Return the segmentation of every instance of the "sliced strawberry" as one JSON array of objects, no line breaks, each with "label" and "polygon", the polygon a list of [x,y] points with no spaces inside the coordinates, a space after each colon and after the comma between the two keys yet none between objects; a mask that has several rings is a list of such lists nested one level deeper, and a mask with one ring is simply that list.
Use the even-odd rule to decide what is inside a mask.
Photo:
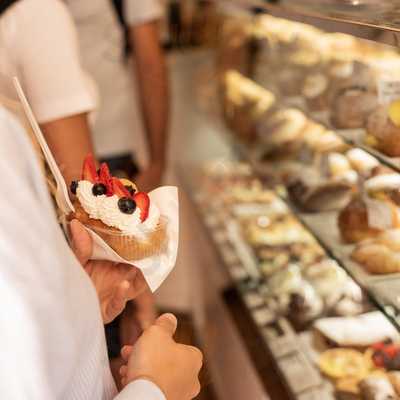
[{"label": "sliced strawberry", "polygon": [[140,217],[142,222],[144,222],[147,218],[149,213],[150,203],[150,199],[147,193],[141,192],[137,192],[133,197],[136,203],[137,207],[141,210],[141,214]]},{"label": "sliced strawberry", "polygon": [[112,177],[112,192],[120,198],[126,197],[128,198],[132,198],[131,194],[129,192],[118,178]]},{"label": "sliced strawberry", "polygon": [[83,164],[82,176],[82,180],[85,180],[89,181],[94,184],[95,183],[99,182],[99,178],[97,173],[96,170],[95,163],[93,155],[90,152],[86,157]]},{"label": "sliced strawberry", "polygon": [[102,163],[99,170],[100,182],[104,184],[106,186],[107,190],[106,196],[111,196],[115,193],[113,192],[112,177],[108,166],[106,163]]}]

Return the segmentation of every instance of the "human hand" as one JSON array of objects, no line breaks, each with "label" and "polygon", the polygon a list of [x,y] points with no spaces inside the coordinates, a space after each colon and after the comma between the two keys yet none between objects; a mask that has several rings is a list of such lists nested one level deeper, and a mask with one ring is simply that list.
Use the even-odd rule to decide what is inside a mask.
[{"label": "human hand", "polygon": [[103,322],[107,324],[117,317],[124,309],[127,301],[131,300],[138,296],[146,290],[147,284],[140,270],[129,265],[107,261],[90,260],[93,248],[93,243],[90,235],[78,220],[72,220],[70,226],[72,241],[72,248],[79,261],[91,279],[96,289],[98,295]]},{"label": "human hand", "polygon": [[165,167],[165,165],[161,163],[153,163],[149,167],[139,174],[135,181],[135,182],[138,187],[140,191],[149,192],[155,189],[161,185],[162,179]]},{"label": "human hand", "polygon": [[202,366],[203,358],[202,354],[197,348],[176,343],[173,338],[175,332],[177,327],[177,319],[171,314],[164,314],[149,328],[145,331],[134,346],[124,346],[121,352],[122,357],[126,363],[120,369],[123,387],[136,379],[145,379],[153,382],[161,389],[168,400],[189,400],[195,398],[200,392],[200,385],[198,376]]}]

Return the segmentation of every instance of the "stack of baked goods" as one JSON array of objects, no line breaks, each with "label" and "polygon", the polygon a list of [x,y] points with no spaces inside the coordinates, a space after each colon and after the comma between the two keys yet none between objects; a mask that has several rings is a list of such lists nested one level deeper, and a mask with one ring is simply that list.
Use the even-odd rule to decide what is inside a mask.
[{"label": "stack of baked goods", "polygon": [[353,72],[350,76],[342,80],[337,80],[335,88],[333,90],[331,104],[331,122],[335,128],[344,129],[350,129],[363,128],[366,126],[369,115],[378,107],[377,84],[377,73],[371,66],[360,62],[353,63]]},{"label": "stack of baked goods", "polygon": [[[354,317],[318,319],[314,324],[315,331],[320,339],[326,338],[330,348],[321,353],[317,362],[322,373],[332,381],[338,399],[368,400],[391,399],[399,400],[400,392],[399,382],[400,358],[400,348],[398,344],[399,338],[398,332],[382,313],[378,311],[374,311]],[[326,348],[328,344],[320,342],[320,346]]]},{"label": "stack of baked goods", "polygon": [[231,130],[239,136],[243,140],[251,142],[255,140],[255,125],[259,119],[269,111],[275,103],[275,97],[273,93],[263,88],[234,70],[230,70],[225,73],[223,81],[223,110],[226,121]]},{"label": "stack of baked goods", "polygon": [[381,232],[380,234],[373,238],[360,242],[352,253],[352,259],[358,263],[370,273],[375,274],[383,274],[400,273],[400,229],[392,229],[390,230]]},{"label": "stack of baked goods", "polygon": [[368,135],[366,138],[366,144],[376,148],[391,157],[400,157],[400,100],[396,100],[387,105],[382,105],[373,112],[369,117],[367,123],[367,131]]},{"label": "stack of baked goods", "polygon": [[373,238],[388,229],[400,227],[400,216],[399,212],[400,200],[400,175],[396,173],[383,170],[383,172],[366,180],[363,185],[362,189],[340,213],[338,219],[338,224],[341,235],[344,241],[348,243],[356,243],[368,238]]},{"label": "stack of baked goods", "polygon": [[293,176],[290,181],[288,186],[288,190],[293,200],[298,206],[307,211],[320,211],[339,210],[346,206],[351,200],[353,196],[358,189],[358,184],[361,177],[368,176],[371,172],[371,170],[379,165],[377,160],[365,152],[359,149],[352,149],[344,153],[335,152],[321,153],[318,161],[307,168],[303,168],[299,171],[297,176]]}]

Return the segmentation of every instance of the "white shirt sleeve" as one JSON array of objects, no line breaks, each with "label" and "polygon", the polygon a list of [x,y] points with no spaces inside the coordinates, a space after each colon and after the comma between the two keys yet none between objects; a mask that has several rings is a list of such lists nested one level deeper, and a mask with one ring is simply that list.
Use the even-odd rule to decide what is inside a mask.
[{"label": "white shirt sleeve", "polygon": [[121,392],[114,400],[166,400],[165,396],[159,388],[153,383],[149,381],[142,379],[133,382],[126,386]]},{"label": "white shirt sleeve", "polygon": [[153,21],[162,18],[163,9],[160,0],[147,0],[143,1],[137,0],[124,0],[124,14],[126,21],[127,25],[133,26]]},{"label": "white shirt sleeve", "polygon": [[11,18],[10,24],[14,26],[12,39],[9,50],[14,57],[18,73],[38,121],[45,122],[72,115],[93,110],[96,104],[95,87],[83,70],[80,63],[79,47],[76,29],[73,20],[63,2],[59,0],[25,0],[16,4],[3,18]]}]

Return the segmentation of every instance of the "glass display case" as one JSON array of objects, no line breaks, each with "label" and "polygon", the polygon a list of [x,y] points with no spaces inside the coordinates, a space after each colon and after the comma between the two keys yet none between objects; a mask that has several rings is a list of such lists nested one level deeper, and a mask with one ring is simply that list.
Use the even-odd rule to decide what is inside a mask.
[{"label": "glass display case", "polygon": [[[380,2],[379,14],[374,13],[377,3],[370,1],[305,1],[247,2],[262,8],[241,17],[226,17],[221,29],[213,67],[199,87],[200,109],[194,118],[202,121],[202,128],[191,133],[186,158],[179,172],[201,220],[265,348],[272,359],[291,399],[396,399],[400,396],[400,54],[395,47],[336,31],[331,24],[328,32],[321,29],[323,19],[375,27],[384,38],[384,30],[399,30],[392,2]],[[297,16],[318,17],[313,25],[292,20]],[[385,17],[385,25],[377,24]]]}]

